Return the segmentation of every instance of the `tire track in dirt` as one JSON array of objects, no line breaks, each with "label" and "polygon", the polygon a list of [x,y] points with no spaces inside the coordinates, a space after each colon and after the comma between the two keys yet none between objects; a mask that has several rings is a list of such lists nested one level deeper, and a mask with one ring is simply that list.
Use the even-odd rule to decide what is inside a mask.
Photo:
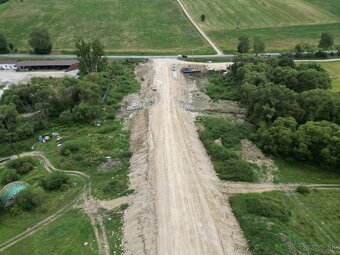
[{"label": "tire track in dirt", "polygon": [[[179,64],[178,71],[181,67],[180,62],[173,60],[157,60],[153,61],[154,76],[151,86],[157,89],[159,96],[158,103],[143,112],[144,116],[148,121],[141,126],[141,119],[135,124],[133,135],[144,133],[137,146],[139,146],[138,155],[134,153],[131,167],[132,187],[135,191],[131,204],[126,213],[125,222],[125,248],[126,254],[189,254],[236,254],[248,254],[247,245],[237,221],[233,214],[229,204],[218,188],[219,181],[197,133],[193,116],[178,105],[178,99],[188,100],[188,94],[185,88],[186,83],[181,74],[174,78],[171,68],[175,64]],[[132,140],[132,148],[136,147],[136,140]],[[135,182],[136,175],[140,178],[139,182]],[[150,211],[150,215],[144,215]],[[143,209],[137,206],[142,205]],[[156,215],[151,212],[156,211]]]}]

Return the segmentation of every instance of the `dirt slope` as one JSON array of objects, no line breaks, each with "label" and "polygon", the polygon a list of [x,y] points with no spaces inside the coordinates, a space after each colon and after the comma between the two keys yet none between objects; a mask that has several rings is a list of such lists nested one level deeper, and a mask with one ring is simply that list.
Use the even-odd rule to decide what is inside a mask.
[{"label": "dirt slope", "polygon": [[[218,179],[196,131],[192,115],[179,107],[178,101],[188,99],[188,94],[185,88],[186,83],[179,71],[182,63],[175,60],[153,60],[153,78],[144,89],[156,88],[158,95],[157,103],[137,116],[133,133],[132,147],[134,152],[131,171],[131,185],[136,191],[125,217],[125,248],[127,254],[189,254],[210,254],[214,255],[223,254],[248,254],[247,247],[241,231],[227,201],[218,189]],[[172,70],[173,64],[177,64],[177,75]]]}]

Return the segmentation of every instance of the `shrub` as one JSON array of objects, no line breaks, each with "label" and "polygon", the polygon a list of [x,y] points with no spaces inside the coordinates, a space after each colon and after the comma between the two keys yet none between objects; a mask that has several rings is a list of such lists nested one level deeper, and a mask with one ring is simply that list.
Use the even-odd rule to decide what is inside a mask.
[{"label": "shrub", "polygon": [[29,157],[25,157],[21,158],[9,161],[6,165],[8,168],[15,169],[17,173],[21,175],[26,174],[30,172],[34,169],[35,165],[33,159]]},{"label": "shrub", "polygon": [[111,180],[103,187],[103,191],[106,193],[116,194],[120,192],[125,189],[127,189],[126,183],[118,180]]},{"label": "shrub", "polygon": [[18,195],[18,203],[19,207],[26,211],[30,211],[37,207],[41,205],[42,199],[42,195],[41,191],[37,190],[35,190],[32,188],[28,188],[26,189],[21,191]]},{"label": "shrub", "polygon": [[41,181],[41,183],[42,187],[46,190],[59,190],[63,185],[63,189],[64,188],[63,184],[67,184],[69,182],[69,178],[64,172],[58,171],[54,171],[45,176]]},{"label": "shrub", "polygon": [[16,171],[15,169],[6,169],[6,171],[5,169],[1,175],[1,184],[5,185],[12,182],[17,181],[19,179],[19,175]]},{"label": "shrub", "polygon": [[88,141],[80,140],[82,141],[72,140],[70,141],[66,141],[62,146],[60,150],[61,155],[66,156],[70,156],[68,155],[73,154],[83,149],[89,148],[90,145]]},{"label": "shrub", "polygon": [[288,221],[291,215],[289,208],[287,208],[284,204],[273,199],[268,197],[256,197],[252,198],[248,198],[245,200],[246,204],[246,209],[248,213],[249,213],[268,218],[275,218],[281,221],[286,222]]},{"label": "shrub", "polygon": [[318,58],[328,58],[328,54],[325,52],[321,51],[317,51],[315,54],[315,57]]},{"label": "shrub", "polygon": [[310,193],[310,189],[308,187],[304,186],[299,186],[296,188],[296,192],[297,192],[303,195],[306,195]]},{"label": "shrub", "polygon": [[220,162],[214,165],[218,174],[219,178],[223,180],[238,181],[252,182],[256,182],[257,178],[252,165],[249,163],[241,159],[232,159],[227,161],[222,164]]}]

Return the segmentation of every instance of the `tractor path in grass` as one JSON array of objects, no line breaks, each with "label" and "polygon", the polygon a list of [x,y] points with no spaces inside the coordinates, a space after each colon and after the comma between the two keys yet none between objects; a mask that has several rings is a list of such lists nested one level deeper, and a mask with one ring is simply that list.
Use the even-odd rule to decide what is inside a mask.
[{"label": "tractor path in grass", "polygon": [[[88,215],[95,234],[98,246],[99,254],[110,255],[110,247],[106,233],[106,229],[100,212],[100,208],[103,208],[107,210],[111,210],[120,206],[123,204],[128,202],[128,197],[122,197],[108,201],[98,201],[91,196],[91,184],[89,181],[89,176],[83,172],[75,171],[67,171],[58,169],[52,165],[52,164],[42,152],[36,151],[31,152],[26,152],[19,155],[21,157],[35,157],[40,160],[47,172],[58,171],[63,171],[68,175],[77,177],[83,179],[85,183],[84,187],[77,197],[76,197],[69,203],[51,215],[36,224],[32,227],[17,235],[3,243],[0,244],[0,252],[5,250],[22,240],[32,235],[44,227],[55,221],[71,208],[75,206],[81,208]],[[12,160],[18,158],[17,154],[7,158],[1,165],[5,164],[7,160]]]}]

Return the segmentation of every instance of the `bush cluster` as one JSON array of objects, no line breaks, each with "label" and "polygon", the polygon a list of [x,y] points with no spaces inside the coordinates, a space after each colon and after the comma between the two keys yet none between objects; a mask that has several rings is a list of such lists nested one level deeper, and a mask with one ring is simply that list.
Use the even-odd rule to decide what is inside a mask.
[{"label": "bush cluster", "polygon": [[18,206],[22,209],[26,211],[30,211],[41,205],[43,197],[43,194],[41,190],[39,189],[35,189],[31,187],[30,187],[23,190],[18,194],[17,202],[18,200]]},{"label": "bush cluster", "polygon": [[59,171],[53,171],[45,176],[41,181],[41,186],[46,190],[50,191],[54,190],[58,190],[68,185],[69,181],[69,177],[63,172]]},{"label": "bush cluster", "polygon": [[297,192],[303,195],[308,195],[310,193],[310,189],[308,187],[304,186],[298,186],[296,189]]},{"label": "bush cluster", "polygon": [[5,169],[1,174],[0,178],[1,184],[5,185],[12,182],[19,180],[20,176],[19,175],[16,171],[15,169]]},{"label": "bush cluster", "polygon": [[[205,129],[200,131],[199,135],[208,153],[212,160],[215,169],[220,179],[225,180],[255,182],[257,178],[255,171],[256,166],[242,159],[235,151],[241,149],[240,139],[250,138],[251,134],[251,129],[245,125],[247,124],[239,124],[233,123],[233,119],[208,117],[198,118],[198,122],[204,125]],[[214,142],[220,138],[221,144]]]},{"label": "bush cluster", "polygon": [[262,149],[271,153],[295,158],[299,160],[316,162],[337,169],[340,165],[340,99],[339,95],[328,90],[331,86],[331,80],[328,73],[318,64],[303,64],[296,66],[292,58],[288,56],[267,59],[261,58],[240,56],[235,59],[231,74],[239,88],[241,102],[246,105],[248,120],[257,126],[258,143]]},{"label": "bush cluster", "polygon": [[[62,124],[87,123],[93,123],[100,119],[113,119],[117,110],[120,108],[120,103],[122,98],[129,93],[137,91],[139,85],[135,79],[132,67],[135,63],[128,61],[110,64],[104,72],[96,73],[92,73],[82,76],[81,79],[69,78],[56,79],[52,78],[47,79],[41,78],[36,78],[31,80],[29,86],[12,86],[10,89],[6,90],[0,100],[0,112],[3,113],[0,117],[0,142],[10,143],[19,141],[31,136],[38,130],[47,126],[53,121],[53,123],[58,122]],[[41,111],[33,118],[25,119],[20,115],[31,111],[32,109]],[[106,94],[105,99],[102,97]]]},{"label": "bush cluster", "polygon": [[246,209],[248,213],[249,213],[268,218],[275,218],[283,222],[287,222],[289,219],[291,215],[291,211],[285,206],[284,206],[282,202],[277,201],[268,197],[255,197],[253,198],[249,198],[245,200],[246,204]]},{"label": "bush cluster", "polygon": [[6,165],[8,168],[15,169],[17,173],[21,175],[26,174],[30,172],[34,169],[35,165],[35,164],[32,158],[30,157],[23,157],[21,158],[9,161]]}]

